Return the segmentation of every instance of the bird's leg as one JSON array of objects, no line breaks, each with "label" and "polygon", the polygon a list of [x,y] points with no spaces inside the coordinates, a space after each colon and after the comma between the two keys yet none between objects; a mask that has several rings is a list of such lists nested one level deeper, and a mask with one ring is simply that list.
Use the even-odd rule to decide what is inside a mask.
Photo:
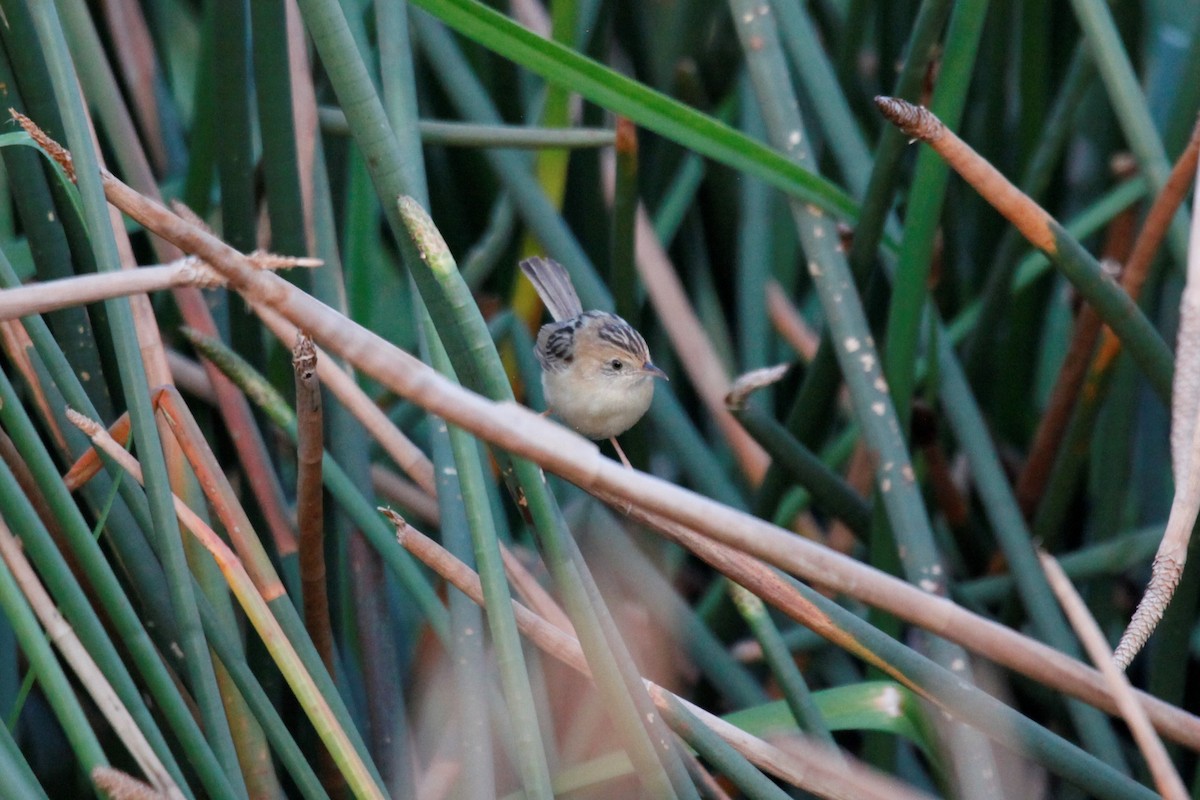
[{"label": "bird's leg", "polygon": [[633,469],[631,464],[619,444],[615,436],[610,438],[610,441],[614,447],[622,462],[627,469]]}]

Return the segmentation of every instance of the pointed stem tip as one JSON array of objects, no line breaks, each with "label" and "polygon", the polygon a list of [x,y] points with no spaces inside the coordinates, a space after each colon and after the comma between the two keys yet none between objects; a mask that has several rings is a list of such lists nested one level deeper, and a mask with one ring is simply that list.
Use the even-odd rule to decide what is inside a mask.
[{"label": "pointed stem tip", "polygon": [[936,141],[945,131],[945,126],[934,114],[924,107],[913,104],[899,98],[884,96],[875,96],[875,104],[885,118],[900,129],[907,136],[929,142]]}]

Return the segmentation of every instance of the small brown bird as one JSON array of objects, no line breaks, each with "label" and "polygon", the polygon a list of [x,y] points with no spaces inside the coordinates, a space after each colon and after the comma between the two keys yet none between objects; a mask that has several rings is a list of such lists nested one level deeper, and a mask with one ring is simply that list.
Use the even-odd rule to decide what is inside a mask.
[{"label": "small brown bird", "polygon": [[552,259],[535,257],[520,261],[520,269],[530,280],[554,320],[540,328],[534,353],[543,369],[542,382],[548,408],[571,428],[594,441],[609,438],[625,466],[631,466],[615,438],[644,416],[653,398],[654,378],[666,378],[666,374],[652,363],[645,340],[629,323],[612,313],[597,310],[585,311],[564,267]]}]

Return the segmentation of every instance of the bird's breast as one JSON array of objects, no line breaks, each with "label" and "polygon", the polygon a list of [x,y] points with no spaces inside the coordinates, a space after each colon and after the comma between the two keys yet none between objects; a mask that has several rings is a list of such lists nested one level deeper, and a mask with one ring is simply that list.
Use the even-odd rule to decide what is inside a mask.
[{"label": "bird's breast", "polygon": [[548,371],[543,373],[543,387],[547,403],[553,412],[570,427],[588,438],[599,440],[617,436],[629,429],[646,413],[653,396],[653,377],[640,375],[631,380],[600,375],[593,379],[583,378],[571,370],[557,373]]}]

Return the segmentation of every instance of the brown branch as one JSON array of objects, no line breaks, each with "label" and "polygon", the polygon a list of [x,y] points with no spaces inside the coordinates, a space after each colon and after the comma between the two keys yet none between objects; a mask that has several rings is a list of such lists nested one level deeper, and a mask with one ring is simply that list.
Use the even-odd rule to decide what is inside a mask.
[{"label": "brown branch", "polygon": [[297,493],[296,510],[299,535],[299,567],[301,580],[305,626],[328,671],[333,674],[333,640],[326,584],[325,546],[322,465],[324,452],[323,410],[320,388],[316,375],[317,354],[311,338],[300,333],[292,351],[292,363],[295,377],[297,428]]},{"label": "brown branch", "polygon": [[885,117],[910,137],[927,143],[965,180],[1022,233],[1038,249],[1052,254],[1057,250],[1049,214],[1034,202],[985,159],[981,157],[927,109],[896,98],[875,97],[876,106]]}]

